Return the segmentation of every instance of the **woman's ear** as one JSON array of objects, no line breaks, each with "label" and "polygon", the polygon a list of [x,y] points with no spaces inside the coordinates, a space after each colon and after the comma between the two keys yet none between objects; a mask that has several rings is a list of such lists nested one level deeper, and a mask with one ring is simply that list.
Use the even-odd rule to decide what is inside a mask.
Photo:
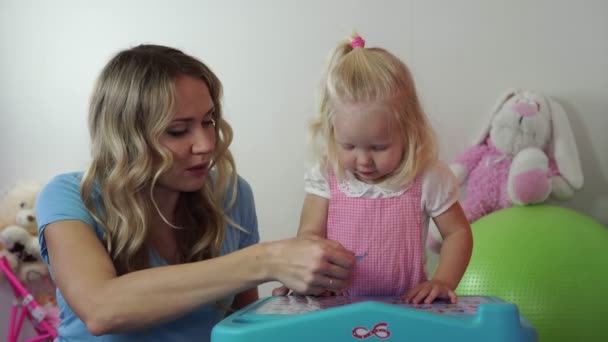
[{"label": "woman's ear", "polygon": [[493,119],[496,114],[502,107],[504,103],[521,91],[521,89],[515,88],[510,88],[503,93],[496,101],[490,112],[485,124],[482,128],[481,132],[476,138],[474,142],[475,145],[479,145],[484,143],[489,134],[491,126]]},{"label": "woman's ear", "polygon": [[550,108],[552,128],[552,137],[548,152],[553,155],[560,173],[573,188],[578,190],[582,187],[584,180],[576,142],[566,114],[562,106],[550,97],[546,95],[547,103]]}]

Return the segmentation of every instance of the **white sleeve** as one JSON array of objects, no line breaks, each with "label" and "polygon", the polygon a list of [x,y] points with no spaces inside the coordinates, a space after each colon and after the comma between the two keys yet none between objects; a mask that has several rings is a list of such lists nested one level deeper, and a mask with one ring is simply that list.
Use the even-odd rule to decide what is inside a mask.
[{"label": "white sleeve", "polygon": [[455,176],[448,166],[444,162],[437,161],[432,167],[427,170],[423,176],[421,200],[422,208],[430,218],[438,216],[444,212],[459,200],[459,187]]},{"label": "white sleeve", "polygon": [[316,165],[308,169],[309,170],[305,173],[304,180],[305,192],[311,194],[319,196],[325,198],[330,199],[330,191],[327,171],[326,167],[321,167],[320,163]]}]

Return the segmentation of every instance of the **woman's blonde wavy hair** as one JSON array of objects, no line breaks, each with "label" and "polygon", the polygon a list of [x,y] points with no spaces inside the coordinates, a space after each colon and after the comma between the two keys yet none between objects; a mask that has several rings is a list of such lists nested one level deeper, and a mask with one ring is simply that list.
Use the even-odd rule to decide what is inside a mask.
[{"label": "woman's blonde wavy hair", "polygon": [[313,146],[313,155],[316,160],[327,167],[331,167],[338,177],[343,177],[344,171],[337,161],[335,135],[333,123],[334,107],[336,103],[386,103],[387,107],[394,115],[394,122],[405,143],[401,166],[391,174],[387,181],[390,186],[400,187],[405,186],[437,159],[437,147],[435,135],[421,106],[410,71],[404,63],[385,49],[377,48],[352,47],[351,42],[359,36],[355,34],[342,42],[335,48],[329,60],[321,88],[318,111],[310,126],[310,130]]},{"label": "woman's blonde wavy hair", "polygon": [[[236,198],[236,183],[237,177],[234,160],[228,148],[232,140],[232,128],[223,118],[221,105],[222,85],[216,75],[202,62],[173,48],[154,45],[142,45],[117,53],[105,67],[98,78],[91,98],[89,112],[89,128],[91,139],[92,161],[81,182],[81,195],[84,202],[104,231],[104,241],[118,273],[122,274],[149,267],[149,248],[146,243],[152,218],[156,212],[165,219],[159,211],[152,194],[160,175],[169,170],[173,162],[171,152],[159,143],[159,139],[169,125],[174,115],[175,93],[174,81],[179,76],[185,75],[201,79],[207,85],[215,107],[213,113],[217,138],[211,166],[213,177],[208,177],[202,191],[182,194],[178,201],[173,224],[180,227],[176,232],[180,262],[198,261],[218,256],[224,237],[224,225],[228,220],[223,209],[224,202],[230,209]],[[99,211],[94,206],[92,197],[95,184],[99,186],[104,209]]]}]

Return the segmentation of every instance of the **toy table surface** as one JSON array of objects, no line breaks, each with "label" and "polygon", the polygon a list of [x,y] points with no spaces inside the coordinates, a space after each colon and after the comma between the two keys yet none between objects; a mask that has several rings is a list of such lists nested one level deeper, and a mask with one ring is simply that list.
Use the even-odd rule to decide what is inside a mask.
[{"label": "toy table surface", "polygon": [[[274,297],[270,300],[265,301],[258,306],[254,307],[246,313],[248,317],[252,315],[295,315],[352,304],[369,301],[373,301],[397,306],[426,311],[439,314],[460,315],[476,315],[479,304],[495,302],[493,303],[503,302],[495,298],[475,296],[463,297],[459,298],[458,303],[452,304],[445,300],[437,300],[432,304],[415,304],[405,303],[401,297],[359,297],[337,296],[320,297],[300,296],[284,296],[280,297]],[[260,319],[266,319],[263,317],[257,317]]]},{"label": "toy table surface", "polygon": [[263,298],[234,313],[217,324],[212,331],[212,342],[218,342],[325,341],[385,340],[404,341],[423,341],[448,340],[452,342],[475,342],[479,341],[512,342],[537,342],[536,330],[520,315],[516,305],[495,297],[479,296],[461,296],[455,305],[439,299],[431,304],[414,304],[406,303],[399,297],[355,297],[341,296],[321,297],[299,296],[279,296]]}]

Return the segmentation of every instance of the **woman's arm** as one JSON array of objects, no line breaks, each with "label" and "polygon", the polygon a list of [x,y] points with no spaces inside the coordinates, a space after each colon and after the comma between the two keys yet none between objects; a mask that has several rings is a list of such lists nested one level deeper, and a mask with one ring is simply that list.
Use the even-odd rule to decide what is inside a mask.
[{"label": "woman's arm", "polygon": [[[231,294],[245,291],[267,281],[276,280],[302,292],[321,291],[325,288],[342,288],[354,262],[354,256],[335,242],[314,238],[300,238],[257,244],[221,257],[193,263],[152,268],[117,276],[110,257],[90,226],[78,220],[67,220],[50,223],[44,231],[49,257],[49,263],[57,285],[67,302],[93,335],[99,335],[140,329],[176,318],[202,305],[214,302]],[[330,277],[335,280],[328,283]]]},{"label": "woman's arm", "polygon": [[459,203],[457,202],[442,214],[434,218],[435,223],[444,240],[441,248],[439,264],[434,276],[432,280],[437,280],[446,284],[453,290],[457,287],[468,265],[471,256],[473,244],[471,229]]},{"label": "woman's arm", "polygon": [[[329,200],[323,197],[308,193],[305,197],[300,219],[300,225],[298,230],[297,237],[303,238],[310,237],[314,237],[324,239],[326,238],[326,228]],[[283,285],[277,288],[273,289],[272,294],[274,296],[288,295],[292,291],[295,293],[304,295],[313,294],[319,294],[316,287],[313,292],[307,291],[299,291],[296,289],[290,287],[283,283]]]}]

